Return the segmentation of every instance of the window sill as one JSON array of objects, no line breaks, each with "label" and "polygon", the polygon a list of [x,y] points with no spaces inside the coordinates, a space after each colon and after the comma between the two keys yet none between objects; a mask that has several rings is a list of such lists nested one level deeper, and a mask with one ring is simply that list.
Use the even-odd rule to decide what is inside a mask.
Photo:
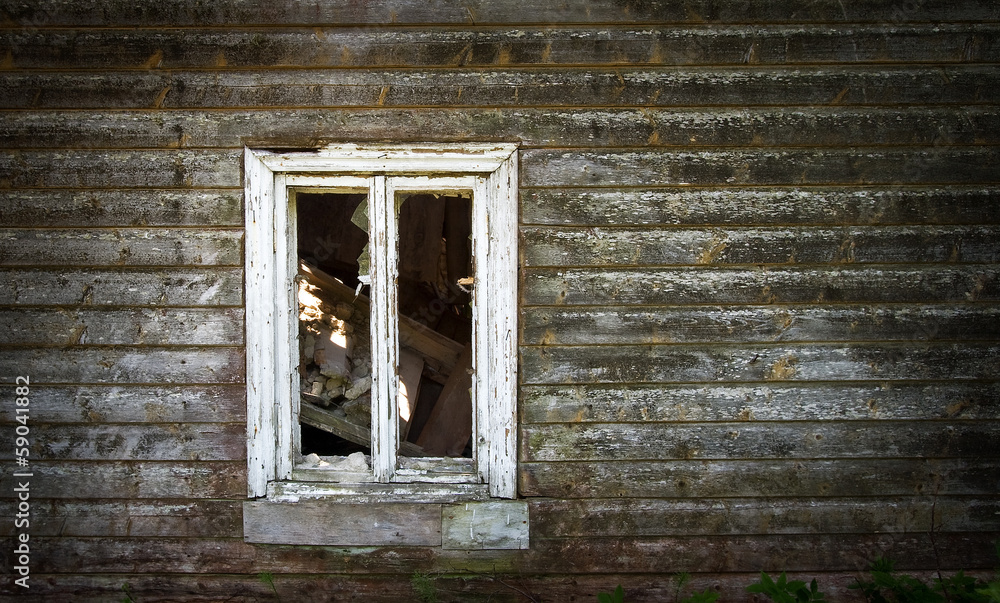
[{"label": "window sill", "polygon": [[291,503],[310,500],[323,500],[345,504],[372,504],[401,502],[438,504],[490,500],[488,486],[484,484],[454,483],[390,483],[362,482],[338,483],[330,481],[305,481],[293,480],[268,483],[266,502]]},{"label": "window sill", "polygon": [[[332,484],[321,485],[301,482],[281,482],[292,489],[301,488],[311,496],[305,500],[283,493],[284,497],[244,501],[244,540],[250,543],[315,546],[416,546],[463,550],[512,550],[529,548],[529,516],[527,501],[486,499],[486,486],[478,485],[463,494],[451,486],[447,502],[441,500],[443,493],[431,491],[442,486],[434,484],[367,484],[338,487]],[[373,486],[366,495],[358,492]],[[392,503],[385,500],[390,496],[396,497]],[[467,497],[467,502],[456,502]],[[406,497],[420,499],[407,501]]]},{"label": "window sill", "polygon": [[[400,467],[394,472],[393,483],[478,484],[482,482],[481,476],[476,472],[473,459],[424,457],[418,458],[400,457]],[[323,465],[300,463],[293,470],[290,477],[292,482],[316,482],[358,485],[376,483],[375,477],[370,468],[370,457],[366,457],[362,464],[359,453],[355,464],[351,464],[352,457],[321,457]]]}]

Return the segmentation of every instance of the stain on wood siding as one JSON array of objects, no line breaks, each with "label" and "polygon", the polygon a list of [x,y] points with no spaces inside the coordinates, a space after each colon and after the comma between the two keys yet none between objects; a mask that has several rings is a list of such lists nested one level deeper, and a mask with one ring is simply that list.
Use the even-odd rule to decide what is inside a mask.
[{"label": "stain on wood siding", "polygon": [[[37,460],[31,466],[47,479],[37,481],[31,491],[40,500],[107,500],[110,494],[117,500],[151,499],[155,500],[178,499],[238,499],[246,495],[246,461],[177,461],[173,462],[118,460],[97,462],[78,462]],[[0,485],[10,490],[15,486],[13,477],[6,473],[0,480]]]},{"label": "stain on wood siding", "polygon": [[965,64],[938,66],[811,66],[779,68],[653,66],[648,69],[544,68],[418,71],[389,69],[224,71],[219,73],[201,71],[45,72],[5,71],[0,79],[10,92],[0,98],[0,109],[244,109],[422,107],[600,107],[615,106],[667,107],[671,106],[720,107],[768,106],[995,105],[1000,97],[1000,75],[989,65]]},{"label": "stain on wood siding", "polygon": [[1000,300],[1000,271],[993,265],[958,266],[918,264],[910,266],[897,265],[877,266],[817,266],[706,267],[681,266],[670,269],[658,268],[549,268],[532,270],[524,276],[522,300],[525,305],[686,304],[738,304],[876,302],[920,302],[924,303],[992,301]]},{"label": "stain on wood siding", "polygon": [[724,463],[714,463],[696,460],[652,461],[573,461],[554,463],[521,463],[522,494],[558,498],[602,498],[635,497],[699,499],[725,498],[737,493],[745,497],[772,497],[777,491],[787,498],[908,496],[930,495],[985,496],[993,493],[996,480],[1000,478],[1000,464],[993,459],[980,460],[973,464],[964,459],[888,459],[818,460],[797,459],[793,460],[731,460]]},{"label": "stain on wood siding", "polygon": [[929,0],[913,5],[895,6],[876,0],[847,0],[814,2],[804,5],[796,0],[775,0],[764,4],[746,0],[665,0],[552,4],[544,0],[515,0],[500,4],[487,0],[467,0],[457,7],[441,3],[422,3],[409,0],[387,0],[374,4],[330,4],[321,0],[312,0],[276,5],[265,0],[223,0],[207,6],[196,0],[186,0],[165,5],[139,5],[123,0],[65,4],[62,0],[44,0],[37,2],[11,5],[7,10],[13,23],[25,25],[149,26],[244,25],[344,25],[396,23],[402,25],[539,23],[566,24],[648,22],[671,25],[687,23],[897,23],[1000,21],[1000,11],[990,0],[967,0],[957,3],[946,0]]},{"label": "stain on wood siding", "polygon": [[893,63],[945,63],[994,62],[1000,55],[1000,28],[991,24],[937,25],[824,25],[764,26],[749,28],[743,25],[635,29],[621,26],[577,27],[570,30],[539,27],[460,29],[377,30],[344,28],[286,28],[279,31],[230,29],[225,31],[189,29],[165,31],[68,30],[0,33],[0,46],[12,49],[8,60],[15,69],[191,69],[295,67],[478,67],[544,65],[592,66],[611,65],[733,65]]},{"label": "stain on wood siding", "polygon": [[994,243],[1000,236],[1000,228],[984,227],[898,227],[790,228],[722,229],[718,228],[668,229],[640,228],[618,229],[595,227],[571,229],[526,228],[521,231],[525,243],[524,266],[660,266],[673,265],[782,264],[959,263],[990,264],[1000,259],[1000,251]]},{"label": "stain on wood siding", "polygon": [[596,422],[644,423],[652,421],[697,423],[749,421],[886,420],[915,421],[942,419],[983,420],[1000,420],[1000,386],[995,383],[957,382],[933,383],[883,383],[821,383],[669,384],[588,384],[525,386],[522,390],[524,397],[521,410],[525,422],[532,424]]},{"label": "stain on wood siding", "polygon": [[807,305],[707,306],[586,307],[566,306],[537,307],[524,314],[524,343],[532,345],[614,345],[700,343],[756,343],[826,341],[860,342],[865,341],[961,341],[994,340],[1000,335],[1000,312],[994,307],[947,307],[900,305],[841,305],[833,307]]},{"label": "stain on wood siding", "polygon": [[[0,144],[22,148],[60,148],[69,134],[100,148],[239,148],[246,142],[260,144],[299,141],[305,146],[331,137],[331,128],[347,130],[357,139],[415,138],[421,135],[457,142],[471,136],[519,140],[522,147],[571,146],[725,147],[733,145],[755,147],[791,145],[832,146],[854,145],[899,146],[922,144],[995,145],[1000,132],[1000,112],[989,106],[968,106],[957,112],[954,108],[828,107],[756,107],[707,109],[676,107],[567,109],[563,108],[366,109],[234,110],[214,115],[192,110],[178,110],[165,113],[150,110],[82,111],[69,115],[55,110],[16,115],[0,114]],[[166,205],[161,211],[183,208],[183,216],[170,216],[189,223],[210,197],[208,193],[191,191],[183,198],[178,190],[173,196],[150,202]],[[65,194],[67,204],[76,201],[81,211],[96,212],[91,196]],[[213,223],[225,223],[225,215],[205,216]],[[219,200],[232,204],[232,197]]]},{"label": "stain on wood siding", "polygon": [[944,187],[922,186],[864,187],[841,187],[668,188],[604,189],[561,187],[557,189],[539,188],[522,192],[522,220],[525,224],[607,226],[671,225],[756,226],[799,225],[875,225],[1000,224],[1000,190],[994,187],[958,185]]},{"label": "stain on wood siding", "polygon": [[[46,189],[41,190],[0,190],[0,221],[6,227],[73,227],[77,228],[100,227],[167,227],[212,225],[216,227],[242,227],[242,200],[239,191],[182,189],[172,190],[117,190],[81,191]],[[32,131],[18,140],[9,139],[3,142],[6,147],[39,147],[43,134]],[[109,145],[97,131],[86,133],[80,131],[77,135],[93,144]],[[64,143],[66,132],[54,135],[53,143],[56,147]],[[123,137],[104,134],[107,138],[121,141]],[[25,122],[19,117],[14,122],[26,123],[32,119],[24,115]],[[137,127],[134,119],[126,128],[133,129]]]},{"label": "stain on wood siding", "polygon": [[0,274],[8,286],[0,289],[0,303],[8,305],[71,306],[85,305],[110,306],[240,306],[243,302],[242,282],[243,278],[242,268],[214,268],[200,269],[165,267],[122,270],[59,268],[51,266],[59,262],[53,259],[48,267],[31,269],[2,269]]},{"label": "stain on wood siding", "polygon": [[[246,394],[244,384],[228,385],[169,385],[161,383],[153,385],[89,385],[62,387],[42,385],[32,388],[31,413],[35,419],[48,425],[69,424],[123,424],[127,423],[182,424],[217,423],[221,417],[241,424],[245,422]],[[0,411],[0,422],[14,422],[15,412],[11,407],[2,407]]]},{"label": "stain on wood siding", "polygon": [[[593,538],[543,540],[521,555],[522,562],[495,560],[497,573],[515,571],[519,567],[529,568],[544,562],[552,575],[630,572],[663,574],[675,565],[687,572],[736,570],[747,562],[763,567],[781,565],[792,571],[823,571],[826,567],[850,564],[859,560],[858,551],[881,546],[885,551],[918,567],[935,561],[926,534],[875,534],[783,535]],[[491,553],[417,547],[369,547],[344,555],[344,548],[322,547],[263,546],[248,544],[239,539],[102,538],[63,538],[51,557],[38,564],[39,573],[124,573],[151,574],[175,572],[224,574],[239,573],[243,567],[254,573],[280,568],[290,574],[395,574],[408,576],[431,567],[450,567],[454,572],[489,570]],[[993,547],[988,534],[977,533],[936,535],[940,549],[951,552],[939,556],[941,563],[955,566],[967,560],[966,552]],[[51,539],[39,538],[40,546],[51,546]],[[719,555],[724,550],[732,555]]]}]

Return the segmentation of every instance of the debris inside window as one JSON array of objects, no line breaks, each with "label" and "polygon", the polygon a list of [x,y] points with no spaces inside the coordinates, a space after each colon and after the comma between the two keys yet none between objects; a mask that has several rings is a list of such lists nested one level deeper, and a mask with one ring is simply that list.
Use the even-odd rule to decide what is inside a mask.
[{"label": "debris inside window", "polygon": [[[399,463],[414,464],[403,457],[472,457],[471,346],[472,337],[471,294],[473,281],[471,250],[471,199],[459,195],[411,194],[396,198],[399,255],[397,288],[399,333],[398,378]],[[367,203],[365,194],[299,192],[296,196],[299,264],[299,328],[302,443],[301,452],[306,459],[370,454],[372,359],[369,328],[370,300],[358,287],[365,279],[368,260]]]}]

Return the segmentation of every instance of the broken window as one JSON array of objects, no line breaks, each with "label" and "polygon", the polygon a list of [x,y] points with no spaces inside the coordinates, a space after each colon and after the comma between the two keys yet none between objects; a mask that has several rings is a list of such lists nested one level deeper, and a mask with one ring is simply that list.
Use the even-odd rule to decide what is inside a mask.
[{"label": "broken window", "polygon": [[346,145],[309,153],[275,153],[247,150],[247,288],[249,492],[260,497],[273,480],[348,482],[422,482],[484,485],[491,496],[511,497],[515,492],[516,306],[516,173],[512,146],[361,147]]},{"label": "broken window", "polygon": [[[396,224],[396,312],[398,351],[395,364],[397,380],[398,457],[442,457],[472,459],[472,287],[474,283],[472,260],[471,192],[450,191],[446,193],[395,193],[394,205]],[[371,246],[368,231],[368,199],[366,195],[303,190],[294,193],[297,218],[297,252],[300,263],[299,302],[299,374],[301,381],[302,453],[308,465],[327,466],[341,456],[361,452],[370,455],[371,445],[373,371],[371,349],[370,306],[366,285],[370,283]],[[397,467],[420,465],[397,458]]]}]

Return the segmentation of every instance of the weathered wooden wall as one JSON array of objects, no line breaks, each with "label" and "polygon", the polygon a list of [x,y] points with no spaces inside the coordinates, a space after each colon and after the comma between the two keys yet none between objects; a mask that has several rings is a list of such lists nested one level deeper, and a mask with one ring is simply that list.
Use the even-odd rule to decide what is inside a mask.
[{"label": "weathered wooden wall", "polygon": [[[877,554],[889,554],[906,570],[990,569],[1000,528],[1000,168],[1000,5],[992,0],[654,0],[268,1],[1,0],[0,10],[0,378],[30,375],[32,383],[32,599],[114,601],[127,581],[139,601],[269,600],[274,594],[253,575],[272,571],[283,600],[409,600],[413,572],[445,573],[437,582],[444,598],[518,600],[513,591],[490,579],[494,572],[545,601],[586,601],[622,582],[631,601],[669,600],[671,572],[692,571],[696,588],[718,587],[731,602],[760,569],[817,577],[834,601],[845,597],[853,573]],[[241,501],[245,494],[241,164],[243,145],[296,147],[360,140],[521,141],[521,493],[531,501],[531,551],[494,553],[399,547],[367,549],[249,545],[242,540]],[[13,392],[5,386],[0,407],[0,506],[6,519],[13,513]],[[12,545],[0,551],[9,577]]]}]

